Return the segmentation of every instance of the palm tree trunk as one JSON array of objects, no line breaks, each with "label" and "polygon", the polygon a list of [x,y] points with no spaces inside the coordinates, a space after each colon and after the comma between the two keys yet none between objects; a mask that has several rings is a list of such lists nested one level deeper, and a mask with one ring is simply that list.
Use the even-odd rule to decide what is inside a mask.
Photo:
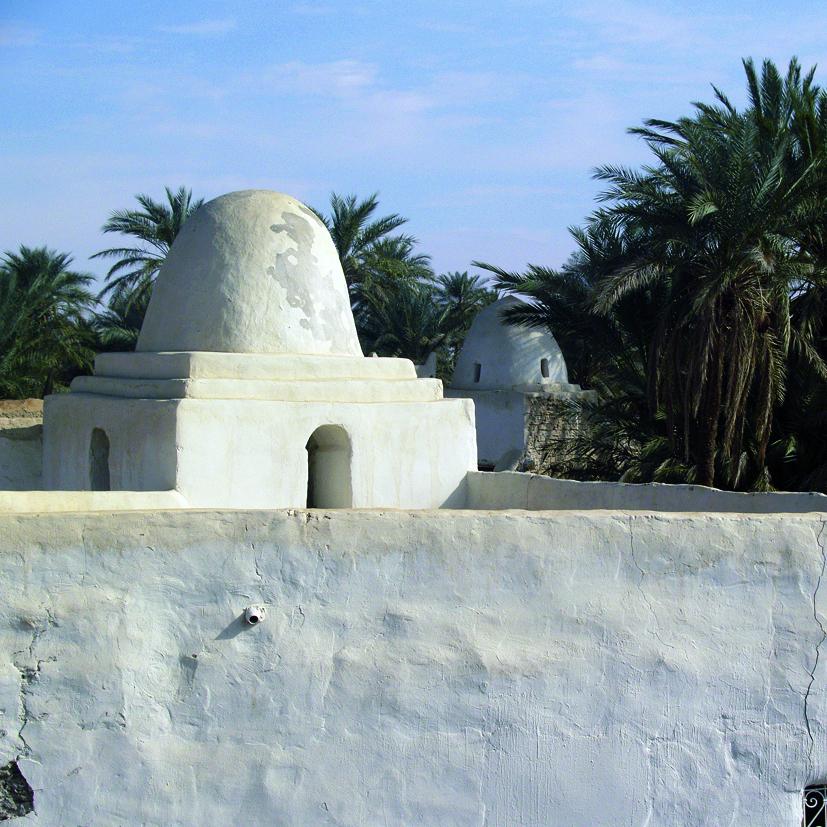
[{"label": "palm tree trunk", "polygon": [[715,363],[715,373],[710,382],[711,387],[707,388],[704,410],[704,417],[698,467],[699,473],[699,484],[707,486],[715,486],[715,466],[718,449],[718,426],[720,419],[725,357],[723,350],[720,346],[716,348]]}]

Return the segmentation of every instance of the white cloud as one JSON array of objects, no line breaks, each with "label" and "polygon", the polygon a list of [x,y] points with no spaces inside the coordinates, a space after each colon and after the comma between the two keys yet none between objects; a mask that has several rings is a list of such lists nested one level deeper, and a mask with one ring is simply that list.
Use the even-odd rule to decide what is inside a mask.
[{"label": "white cloud", "polygon": [[223,19],[209,19],[182,24],[166,25],[157,26],[158,31],[169,34],[176,34],[202,36],[208,36],[225,34],[233,30],[237,27],[236,21],[230,17]]}]

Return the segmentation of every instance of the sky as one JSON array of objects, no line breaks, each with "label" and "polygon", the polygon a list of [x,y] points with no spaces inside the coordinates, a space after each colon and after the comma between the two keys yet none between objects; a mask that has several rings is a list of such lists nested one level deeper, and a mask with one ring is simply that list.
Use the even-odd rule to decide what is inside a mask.
[{"label": "sky", "polygon": [[647,148],[626,131],[648,117],[671,119],[691,112],[691,101],[711,99],[713,83],[740,103],[745,99],[742,57],[771,58],[784,67],[795,54],[805,67],[823,65],[816,77],[827,85],[827,3],[814,2],[622,0],[458,2],[305,2],[250,0],[132,0],[0,0],[0,251],[43,245],[73,254],[75,267],[103,277],[108,265],[88,256],[120,241],[99,231],[111,210],[133,207],[135,193],[163,196],[163,188],[184,185],[206,198],[245,188],[279,189],[324,211],[331,192],[363,196],[379,191],[381,213],[401,213],[438,272],[468,269],[475,258],[517,271],[529,263],[558,267],[574,249],[567,228],[584,221],[601,187],[590,176],[597,164],[645,164]]}]

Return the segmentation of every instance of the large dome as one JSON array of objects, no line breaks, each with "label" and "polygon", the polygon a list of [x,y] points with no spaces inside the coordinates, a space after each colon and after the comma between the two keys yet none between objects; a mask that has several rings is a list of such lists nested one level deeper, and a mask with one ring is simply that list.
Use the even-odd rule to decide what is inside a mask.
[{"label": "large dome", "polygon": [[211,351],[245,353],[287,353],[325,355],[362,355],[350,306],[348,290],[335,247],[325,226],[311,210],[292,197],[267,190],[246,190],[223,195],[202,206],[185,222],[158,276],[137,345],[138,351]]},{"label": "large dome", "polygon": [[506,297],[495,302],[482,310],[474,320],[458,358],[451,385],[452,388],[472,390],[529,389],[534,385],[538,391],[544,386],[568,382],[566,365],[561,350],[551,333],[544,329],[508,325],[501,316],[503,310],[523,303],[515,297]]}]

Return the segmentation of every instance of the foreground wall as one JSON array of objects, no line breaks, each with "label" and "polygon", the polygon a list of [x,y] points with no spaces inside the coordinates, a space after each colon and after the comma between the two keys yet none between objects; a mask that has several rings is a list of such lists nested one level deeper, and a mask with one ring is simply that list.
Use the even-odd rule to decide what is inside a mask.
[{"label": "foreground wall", "polygon": [[[825,515],[666,515],[615,513],[331,512],[179,512],[0,516],[0,765],[17,766],[33,790],[34,812],[10,823],[52,825],[528,825],[570,827],[621,825],[798,825],[803,785],[827,777],[824,587]],[[245,606],[260,600],[270,608],[265,624],[250,629],[238,617]]]}]

